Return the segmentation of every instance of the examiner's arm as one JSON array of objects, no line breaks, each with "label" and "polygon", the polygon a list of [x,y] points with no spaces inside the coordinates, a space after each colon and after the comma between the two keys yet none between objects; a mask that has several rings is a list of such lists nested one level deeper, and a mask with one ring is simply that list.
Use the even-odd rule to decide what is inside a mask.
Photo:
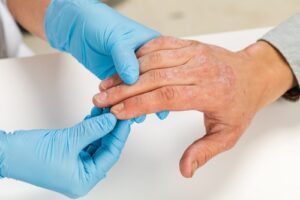
[{"label": "examiner's arm", "polygon": [[[137,81],[139,74],[139,64],[135,52],[137,49],[150,40],[159,36],[159,33],[144,26],[120,14],[108,6],[99,1],[91,0],[25,0],[7,0],[9,8],[17,20],[26,28],[37,35],[45,39],[46,38],[53,47],[71,54],[89,70],[99,78],[104,79],[118,73],[122,79],[127,84],[132,84]],[[163,112],[157,114],[161,119],[165,117],[167,113]]]},{"label": "examiner's arm", "polygon": [[14,16],[26,29],[42,38],[47,40],[53,47],[71,54],[89,70],[101,79],[107,78],[117,72],[125,83],[130,84],[134,83],[138,79],[139,73],[139,67],[135,52],[138,48],[150,40],[159,36],[159,33],[144,26],[120,14],[100,1],[90,0],[6,0],[9,9]]},{"label": "examiner's arm", "polygon": [[265,35],[262,39],[268,42],[280,52],[285,58],[291,67],[296,78],[298,83],[297,86],[292,89],[283,96],[291,100],[299,100],[300,92],[299,86],[300,80],[300,12],[298,14],[290,18],[286,21]]},{"label": "examiner's arm", "polygon": [[7,4],[8,7],[15,19],[29,31],[34,34],[46,40],[46,35],[44,29],[44,20],[46,11],[48,6],[51,1],[52,0],[6,0]]}]

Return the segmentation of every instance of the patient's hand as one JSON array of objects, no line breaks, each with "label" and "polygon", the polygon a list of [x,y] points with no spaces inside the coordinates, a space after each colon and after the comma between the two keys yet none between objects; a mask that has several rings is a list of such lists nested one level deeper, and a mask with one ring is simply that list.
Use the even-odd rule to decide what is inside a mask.
[{"label": "patient's hand", "polygon": [[233,147],[258,111],[265,106],[278,98],[294,85],[293,75],[288,65],[277,51],[266,42],[258,42],[239,52],[232,52],[222,48],[193,41],[181,40],[169,37],[161,37],[148,43],[137,52],[140,64],[141,75],[139,80],[134,86],[127,86],[116,76],[102,82],[100,86],[101,92],[94,97],[95,106],[101,107],[112,106],[112,112],[120,119],[127,119],[164,110],[178,111],[189,110],[197,110],[204,113],[204,123],[207,132],[205,136],[192,144],[185,152],[180,163],[181,172],[186,177],[193,176],[194,171],[216,155]]}]

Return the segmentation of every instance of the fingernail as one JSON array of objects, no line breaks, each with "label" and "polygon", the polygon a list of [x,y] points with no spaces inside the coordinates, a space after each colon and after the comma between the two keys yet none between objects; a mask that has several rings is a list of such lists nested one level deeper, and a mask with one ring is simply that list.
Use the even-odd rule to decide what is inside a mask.
[{"label": "fingernail", "polygon": [[191,172],[192,176],[193,176],[195,172],[198,168],[198,162],[197,161],[193,161],[192,166],[192,174]]},{"label": "fingernail", "polygon": [[101,82],[100,87],[102,90],[105,90],[111,87],[112,87],[113,83],[113,81],[110,77],[109,79],[107,79]]},{"label": "fingernail", "polygon": [[124,103],[121,103],[117,105],[113,107],[112,107],[111,111],[113,112],[111,113],[117,114],[121,112],[124,108]]},{"label": "fingernail", "polygon": [[96,96],[96,100],[101,103],[101,102],[105,101],[107,97],[107,93],[106,92],[102,92],[100,93]]}]

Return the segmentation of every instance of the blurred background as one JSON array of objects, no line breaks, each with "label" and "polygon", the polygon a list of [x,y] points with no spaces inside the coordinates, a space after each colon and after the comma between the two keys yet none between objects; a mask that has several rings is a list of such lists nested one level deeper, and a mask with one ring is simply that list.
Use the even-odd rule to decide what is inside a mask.
[{"label": "blurred background", "polygon": [[[157,30],[166,35],[171,35],[180,37],[187,36],[237,30],[254,28],[275,26],[300,10],[300,0],[186,0],[182,1],[178,0],[105,0],[105,2],[123,14],[131,18]],[[35,37],[28,34],[24,34],[26,44],[37,54],[54,52],[46,43]]]}]

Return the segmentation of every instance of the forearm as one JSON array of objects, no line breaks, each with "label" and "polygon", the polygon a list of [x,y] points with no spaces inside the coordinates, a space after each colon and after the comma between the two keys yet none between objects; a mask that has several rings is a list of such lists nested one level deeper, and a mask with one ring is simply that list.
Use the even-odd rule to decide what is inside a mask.
[{"label": "forearm", "polygon": [[32,33],[46,40],[46,37],[44,27],[44,18],[46,11],[47,8],[51,0],[25,0],[27,1],[21,0],[7,0],[7,3],[8,7],[12,14],[19,23],[25,28]]}]

